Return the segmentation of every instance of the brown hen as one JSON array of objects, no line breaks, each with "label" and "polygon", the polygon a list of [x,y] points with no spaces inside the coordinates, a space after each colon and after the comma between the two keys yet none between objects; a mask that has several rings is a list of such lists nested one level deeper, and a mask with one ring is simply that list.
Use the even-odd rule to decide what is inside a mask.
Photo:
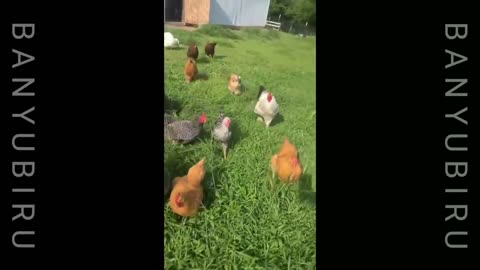
[{"label": "brown hen", "polygon": [[205,47],[205,53],[206,55],[212,57],[213,59],[215,52],[215,50],[216,42],[208,42]]},{"label": "brown hen", "polygon": [[195,78],[198,72],[196,64],[196,61],[192,58],[188,58],[184,68],[184,74],[185,78],[188,83],[192,82]]},{"label": "brown hen", "polygon": [[170,197],[169,204],[173,212],[178,215],[185,217],[191,217],[196,215],[201,204],[204,196],[202,182],[205,176],[204,159],[201,159],[198,163],[191,167],[186,175],[182,177],[176,177],[173,181],[173,188]]},{"label": "brown hen", "polygon": [[302,173],[302,167],[298,155],[297,150],[294,145],[289,142],[286,137],[284,143],[278,154],[273,155],[271,161],[271,165],[273,177],[277,176],[281,181],[291,183],[296,182],[299,180]]},{"label": "brown hen", "polygon": [[187,54],[187,58],[188,57],[192,58],[196,60],[198,57],[199,53],[197,45],[195,43],[191,43],[193,44],[188,48]]}]

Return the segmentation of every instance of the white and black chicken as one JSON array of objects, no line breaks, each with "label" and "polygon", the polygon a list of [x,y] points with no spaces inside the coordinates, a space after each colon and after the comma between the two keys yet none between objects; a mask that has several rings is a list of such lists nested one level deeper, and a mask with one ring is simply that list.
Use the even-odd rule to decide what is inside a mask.
[{"label": "white and black chicken", "polygon": [[230,127],[231,121],[229,117],[225,117],[225,116],[222,112],[217,119],[215,123],[215,125],[214,129],[212,133],[213,138],[221,144],[225,160],[227,157],[228,144],[231,138],[232,133],[231,132],[229,128]]},{"label": "white and black chicken", "polygon": [[254,111],[259,117],[256,119],[265,123],[268,128],[272,121],[279,112],[279,107],[274,96],[273,96],[271,92],[267,91],[264,86],[260,86],[257,98],[258,100],[255,107]]}]

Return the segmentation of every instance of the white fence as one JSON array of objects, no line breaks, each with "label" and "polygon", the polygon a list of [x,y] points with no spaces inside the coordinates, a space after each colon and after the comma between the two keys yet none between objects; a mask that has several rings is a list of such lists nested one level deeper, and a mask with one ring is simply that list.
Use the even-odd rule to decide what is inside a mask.
[{"label": "white fence", "polygon": [[280,22],[276,22],[267,20],[266,23],[265,27],[270,27],[277,31],[280,30],[281,24]]}]

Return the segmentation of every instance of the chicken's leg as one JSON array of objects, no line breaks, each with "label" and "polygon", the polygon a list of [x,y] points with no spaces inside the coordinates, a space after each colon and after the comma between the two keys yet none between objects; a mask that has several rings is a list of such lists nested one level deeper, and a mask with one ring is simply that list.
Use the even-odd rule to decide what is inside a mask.
[{"label": "chicken's leg", "polygon": [[274,155],[273,155],[270,164],[271,162],[272,178],[273,180],[275,177],[276,166],[278,155],[276,154]]},{"label": "chicken's leg", "polygon": [[224,156],[224,159],[227,159],[227,151],[228,147],[227,143],[223,142],[221,143]]},{"label": "chicken's leg", "polygon": [[269,118],[267,118],[266,120],[265,118],[265,122],[267,129],[271,123],[273,119]]}]

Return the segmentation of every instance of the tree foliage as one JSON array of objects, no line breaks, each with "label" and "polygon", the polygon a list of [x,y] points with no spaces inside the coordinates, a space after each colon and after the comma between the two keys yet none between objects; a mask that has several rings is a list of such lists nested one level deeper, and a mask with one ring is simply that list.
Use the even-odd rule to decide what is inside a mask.
[{"label": "tree foliage", "polygon": [[316,27],[316,0],[270,0],[269,15],[272,20],[276,20],[281,13],[282,16],[282,20],[290,20],[294,21],[298,23],[304,23],[308,22],[309,26]]}]

